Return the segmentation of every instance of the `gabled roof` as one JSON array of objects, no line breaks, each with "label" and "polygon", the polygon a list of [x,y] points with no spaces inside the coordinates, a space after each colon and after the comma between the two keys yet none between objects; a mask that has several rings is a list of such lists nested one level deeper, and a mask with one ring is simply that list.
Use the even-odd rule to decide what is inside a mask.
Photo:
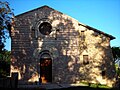
[{"label": "gabled roof", "polygon": [[[48,8],[56,11],[58,11],[46,5],[39,7],[34,9],[20,14],[15,16],[16,17],[26,14],[30,12],[32,12],[38,10],[42,8]],[[61,13],[60,11],[59,13]],[[63,14],[63,13],[62,12],[62,14]]]},{"label": "gabled roof", "polygon": [[115,38],[115,37],[111,35],[99,30],[90,26],[81,24],[80,22],[79,25],[81,25],[89,29],[99,33],[104,35],[110,38],[110,40],[116,39]]},{"label": "gabled roof", "polygon": [[[97,29],[90,26],[84,24],[78,23],[78,25],[81,25],[89,29],[104,35],[110,38],[110,40],[116,39],[115,38],[115,37],[109,34],[103,32]],[[44,8],[48,8],[56,11],[62,14],[63,14],[63,13],[56,10],[46,5],[40,7],[29,11],[15,16],[16,17],[18,17],[25,14],[39,9]]]}]

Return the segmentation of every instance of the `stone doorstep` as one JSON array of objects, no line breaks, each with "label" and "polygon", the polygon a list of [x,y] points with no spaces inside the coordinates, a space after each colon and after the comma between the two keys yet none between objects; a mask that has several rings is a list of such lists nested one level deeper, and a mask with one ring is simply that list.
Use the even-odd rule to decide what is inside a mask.
[{"label": "stone doorstep", "polygon": [[18,88],[39,88],[48,89],[52,89],[65,88],[79,86],[87,86],[83,84],[42,84],[40,85],[18,85]]}]

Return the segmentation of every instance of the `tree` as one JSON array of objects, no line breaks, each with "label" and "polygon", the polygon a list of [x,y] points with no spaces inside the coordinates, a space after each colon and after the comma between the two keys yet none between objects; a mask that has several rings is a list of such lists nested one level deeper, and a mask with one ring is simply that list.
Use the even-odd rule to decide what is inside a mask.
[{"label": "tree", "polygon": [[120,47],[112,47],[113,58],[114,58],[115,63],[119,62],[120,60]]},{"label": "tree", "polygon": [[4,52],[0,53],[0,78],[3,77],[9,76],[10,74],[10,66],[11,52],[6,50]]},{"label": "tree", "polygon": [[5,77],[9,75],[10,69],[10,51],[8,51],[4,49],[6,40],[8,38],[11,36],[11,29],[12,23],[13,17],[12,19],[13,15],[12,9],[10,9],[9,4],[8,2],[1,2],[0,0],[0,77]]},{"label": "tree", "polygon": [[13,16],[13,13],[11,8],[9,7],[9,3],[7,2],[1,2],[0,0],[0,53],[6,49],[4,49],[5,45],[6,39],[10,37],[11,35],[11,29],[12,21],[13,17],[12,19]]}]

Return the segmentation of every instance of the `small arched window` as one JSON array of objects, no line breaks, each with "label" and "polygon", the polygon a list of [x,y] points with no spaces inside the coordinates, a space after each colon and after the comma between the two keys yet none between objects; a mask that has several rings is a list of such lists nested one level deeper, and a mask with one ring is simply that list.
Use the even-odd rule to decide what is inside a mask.
[{"label": "small arched window", "polygon": [[44,35],[48,35],[53,31],[51,30],[52,28],[51,24],[47,22],[44,22],[40,24],[39,29],[40,33]]}]

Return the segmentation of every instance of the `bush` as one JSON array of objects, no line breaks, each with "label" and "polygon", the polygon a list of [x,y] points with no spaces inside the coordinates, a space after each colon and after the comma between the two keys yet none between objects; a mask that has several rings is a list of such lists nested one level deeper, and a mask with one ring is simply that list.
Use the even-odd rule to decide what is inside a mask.
[{"label": "bush", "polygon": [[0,77],[5,77],[10,75],[10,63],[9,63],[5,61],[0,61]]},{"label": "bush", "polygon": [[115,64],[116,70],[117,75],[120,77],[120,66],[119,68],[117,64]]},{"label": "bush", "polygon": [[9,51],[4,51],[0,53],[0,77],[5,77],[10,75],[10,62],[11,56],[10,58],[11,52]]}]

